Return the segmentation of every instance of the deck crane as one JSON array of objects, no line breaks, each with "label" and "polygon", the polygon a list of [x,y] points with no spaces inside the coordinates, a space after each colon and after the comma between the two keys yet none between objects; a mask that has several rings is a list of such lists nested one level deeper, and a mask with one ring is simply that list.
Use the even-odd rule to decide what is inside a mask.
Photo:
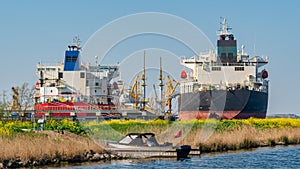
[{"label": "deck crane", "polygon": [[139,81],[139,75],[136,75],[136,76],[129,92],[130,98],[131,96],[134,100],[134,109],[136,109],[139,102],[139,83],[138,85]]},{"label": "deck crane", "polygon": [[154,108],[155,112],[155,115],[159,115],[157,116],[161,115],[162,109],[161,105],[161,101],[162,100],[158,99],[158,95],[157,93],[155,84],[153,84],[153,88],[154,92],[155,95],[154,100],[150,106],[152,109],[153,110]]},{"label": "deck crane", "polygon": [[120,97],[123,93],[125,85],[124,81],[123,83],[122,81],[122,85],[120,89],[119,88],[119,92],[118,97]]},{"label": "deck crane", "polygon": [[19,101],[19,92],[17,87],[12,87],[13,95],[13,99],[11,104],[11,108],[12,112],[14,110],[20,110],[20,106],[21,108]]},{"label": "deck crane", "polygon": [[158,97],[156,90],[155,84],[153,84],[153,86],[155,97],[155,101],[157,101]]},{"label": "deck crane", "polygon": [[[165,103],[166,106],[168,106],[168,109],[166,113],[165,112],[165,117],[168,118],[172,116],[172,99],[176,97],[177,95],[178,94],[174,94],[174,93],[176,89],[179,84],[178,80],[172,79],[172,81],[169,75],[166,77],[166,93],[167,99]],[[175,82],[174,86],[173,83],[173,82]]]}]

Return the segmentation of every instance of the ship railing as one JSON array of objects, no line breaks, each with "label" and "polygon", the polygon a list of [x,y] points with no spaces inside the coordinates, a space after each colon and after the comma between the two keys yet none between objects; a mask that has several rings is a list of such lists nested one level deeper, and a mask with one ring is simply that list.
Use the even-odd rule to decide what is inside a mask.
[{"label": "ship railing", "polygon": [[43,106],[43,110],[51,110],[55,111],[62,110],[72,110],[74,111],[79,110],[77,111],[84,110],[112,110],[116,109],[116,107],[111,105],[104,105],[106,106],[100,105],[96,105],[80,106],[69,106],[65,105],[63,106]]},{"label": "ship railing", "polygon": [[232,63],[226,62],[228,63],[220,63],[214,62],[213,64],[212,62],[210,66],[255,66],[256,64],[257,63],[250,62],[246,62]]},{"label": "ship railing", "polygon": [[210,64],[210,66],[256,66],[257,64],[257,62],[248,62],[250,61],[244,62],[233,63],[225,62],[227,63],[213,62],[211,64],[208,60],[202,59],[196,59],[190,58],[192,59],[184,59],[180,60],[180,63],[183,64],[186,62],[197,63],[207,63],[209,62]]},{"label": "ship railing", "polygon": [[191,91],[196,92],[201,91],[220,90],[250,90],[262,92],[268,92],[268,86],[264,85],[254,85],[253,83],[249,83],[249,82],[243,84],[239,83],[222,84],[200,84],[196,82],[193,83],[186,86],[182,86],[180,90],[182,93],[191,92]]}]

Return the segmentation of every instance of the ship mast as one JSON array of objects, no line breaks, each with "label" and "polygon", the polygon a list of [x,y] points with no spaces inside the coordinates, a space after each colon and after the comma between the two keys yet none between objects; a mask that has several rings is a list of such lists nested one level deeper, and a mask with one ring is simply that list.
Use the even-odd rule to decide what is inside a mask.
[{"label": "ship mast", "polygon": [[146,98],[146,85],[147,87],[146,82],[146,51],[144,51],[144,64],[143,71],[141,79],[143,81],[141,86],[143,87],[143,96],[142,105],[142,109],[145,110]]},{"label": "ship mast", "polygon": [[72,48],[74,48],[72,49],[77,48],[77,50],[80,50],[81,49],[80,45],[80,41],[79,36],[75,36],[73,39],[74,46],[73,44]]},{"label": "ship mast", "polygon": [[227,19],[225,17],[221,17],[222,21],[220,24],[220,29],[218,34],[216,35],[227,37],[225,36],[229,36],[233,34],[229,31],[233,28],[228,27]]},{"label": "ship mast", "polygon": [[164,86],[163,82],[162,67],[162,59],[160,56],[160,74],[158,80],[160,80],[159,87],[160,85],[160,91],[161,89],[160,93],[161,91],[160,95],[161,99],[160,97],[160,103],[161,109],[160,113],[164,112],[163,111],[163,86]]}]

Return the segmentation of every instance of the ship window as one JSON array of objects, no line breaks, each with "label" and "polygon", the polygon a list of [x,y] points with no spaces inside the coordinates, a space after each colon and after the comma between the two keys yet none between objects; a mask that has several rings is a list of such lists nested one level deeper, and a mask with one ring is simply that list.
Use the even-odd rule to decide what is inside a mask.
[{"label": "ship window", "polygon": [[72,62],[76,62],[77,61],[77,57],[75,56],[73,57],[72,58]]},{"label": "ship window", "polygon": [[228,57],[229,59],[233,59],[233,53],[228,53]]},{"label": "ship window", "polygon": [[66,62],[71,62],[71,56],[66,56]]},{"label": "ship window", "polygon": [[36,70],[41,71],[46,70],[43,68],[39,68]]},{"label": "ship window", "polygon": [[244,71],[244,67],[235,67],[235,71]]},{"label": "ship window", "polygon": [[95,86],[99,86],[99,82],[97,82],[96,81]]},{"label": "ship window", "polygon": [[221,71],[221,67],[212,67],[212,71]]},{"label": "ship window", "polygon": [[221,53],[221,58],[224,59],[226,58],[226,53]]},{"label": "ship window", "polygon": [[62,72],[58,72],[58,78],[61,79],[63,78],[63,73]]},{"label": "ship window", "polygon": [[85,73],[84,72],[80,72],[80,78],[85,78]]},{"label": "ship window", "polygon": [[55,71],[57,69],[53,68],[46,68],[46,71]]}]

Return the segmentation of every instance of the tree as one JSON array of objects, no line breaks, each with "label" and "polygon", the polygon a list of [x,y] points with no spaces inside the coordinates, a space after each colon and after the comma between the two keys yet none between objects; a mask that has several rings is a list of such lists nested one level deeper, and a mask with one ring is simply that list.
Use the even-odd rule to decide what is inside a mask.
[{"label": "tree", "polygon": [[0,118],[2,118],[3,117],[5,112],[4,113],[5,107],[5,106],[3,102],[1,100],[0,102]]},{"label": "tree", "polygon": [[6,91],[4,91],[1,93],[2,99],[0,101],[0,118],[4,117],[6,115],[7,111],[9,108],[9,103],[7,101],[8,99],[7,98]]},{"label": "tree", "polygon": [[34,102],[34,98],[35,90],[34,86],[30,87],[28,83],[25,83],[18,87],[12,87],[12,91],[13,93],[11,99],[6,101],[7,102],[6,104],[9,108],[9,110],[13,111],[17,111],[22,113],[23,114],[28,110],[33,110]]},{"label": "tree", "polygon": [[18,93],[19,91],[19,96],[18,100],[20,105],[20,109],[24,112],[26,112],[28,110],[33,110],[34,104],[34,98],[35,90],[34,86],[30,87],[28,83],[25,83],[17,89],[19,89]]}]

